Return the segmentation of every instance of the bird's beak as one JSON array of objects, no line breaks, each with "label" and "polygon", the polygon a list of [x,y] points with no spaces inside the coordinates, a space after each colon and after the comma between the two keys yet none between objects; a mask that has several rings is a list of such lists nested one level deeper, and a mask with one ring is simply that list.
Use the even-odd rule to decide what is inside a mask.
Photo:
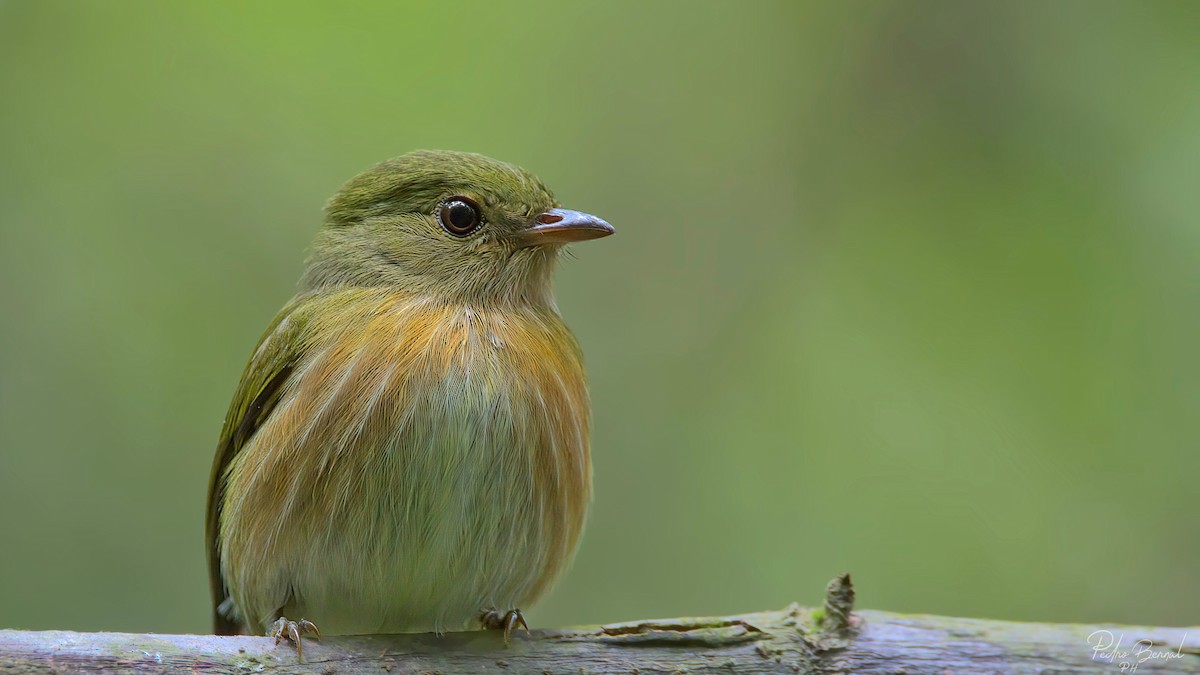
[{"label": "bird's beak", "polygon": [[547,244],[563,244],[599,238],[613,234],[615,230],[609,223],[595,216],[573,210],[554,208],[539,215],[532,226],[521,232],[518,236],[523,246],[531,246]]}]

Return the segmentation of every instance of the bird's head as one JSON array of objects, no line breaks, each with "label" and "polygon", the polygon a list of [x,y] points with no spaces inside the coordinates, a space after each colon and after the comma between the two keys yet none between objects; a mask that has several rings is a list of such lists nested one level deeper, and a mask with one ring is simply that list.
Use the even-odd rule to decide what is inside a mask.
[{"label": "bird's head", "polygon": [[384,162],[351,179],[328,203],[326,223],[313,245],[302,284],[305,289],[345,286],[393,286],[433,297],[466,302],[550,302],[550,275],[563,244],[611,235],[614,228],[599,218],[559,207],[551,192],[536,176],[520,168],[476,154],[442,151],[417,151]]}]

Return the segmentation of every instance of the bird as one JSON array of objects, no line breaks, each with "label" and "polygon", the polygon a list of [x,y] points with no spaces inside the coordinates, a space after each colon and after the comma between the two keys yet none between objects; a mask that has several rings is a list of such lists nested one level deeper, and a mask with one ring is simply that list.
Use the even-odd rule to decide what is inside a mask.
[{"label": "bird", "polygon": [[612,235],[615,229],[601,218],[561,207],[543,181],[524,169],[477,154],[426,150],[391,158],[353,177],[328,202],[296,293],[271,322],[248,360],[224,420],[210,478],[206,531],[215,634],[265,634],[294,642],[302,660],[301,635],[435,632],[481,628],[502,629],[506,645],[513,629],[528,629],[523,610],[542,596],[569,565],[581,536],[591,498],[590,401],[580,345],[559,314],[552,290],[553,271],[566,245]]}]

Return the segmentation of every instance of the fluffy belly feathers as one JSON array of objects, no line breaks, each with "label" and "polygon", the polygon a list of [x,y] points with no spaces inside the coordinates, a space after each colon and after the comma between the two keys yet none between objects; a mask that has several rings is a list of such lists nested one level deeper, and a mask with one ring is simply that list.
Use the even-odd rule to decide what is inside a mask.
[{"label": "fluffy belly feathers", "polygon": [[259,631],[278,614],[313,620],[325,634],[438,631],[470,627],[483,607],[518,608],[533,602],[566,566],[580,535],[590,491],[587,390],[577,345],[552,310],[487,311],[384,297],[368,305],[346,302],[337,312],[325,312],[327,342],[310,346],[284,389],[278,407],[229,466],[219,537],[221,566],[238,616]]}]

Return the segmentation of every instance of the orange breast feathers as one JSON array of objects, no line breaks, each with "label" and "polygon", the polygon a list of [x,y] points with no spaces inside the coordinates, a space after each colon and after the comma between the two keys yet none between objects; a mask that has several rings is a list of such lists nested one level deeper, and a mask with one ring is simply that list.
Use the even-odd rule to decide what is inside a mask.
[{"label": "orange breast feathers", "polygon": [[319,341],[306,344],[274,412],[230,464],[219,538],[221,565],[239,615],[249,622],[263,622],[282,607],[297,608],[327,630],[320,613],[356,597],[364,623],[345,623],[346,629],[443,630],[469,622],[485,603],[500,607],[525,606],[534,601],[566,566],[580,536],[590,495],[589,404],[579,345],[553,309],[528,307],[475,307],[426,301],[377,290],[354,289],[319,298],[320,310],[305,312]]}]

